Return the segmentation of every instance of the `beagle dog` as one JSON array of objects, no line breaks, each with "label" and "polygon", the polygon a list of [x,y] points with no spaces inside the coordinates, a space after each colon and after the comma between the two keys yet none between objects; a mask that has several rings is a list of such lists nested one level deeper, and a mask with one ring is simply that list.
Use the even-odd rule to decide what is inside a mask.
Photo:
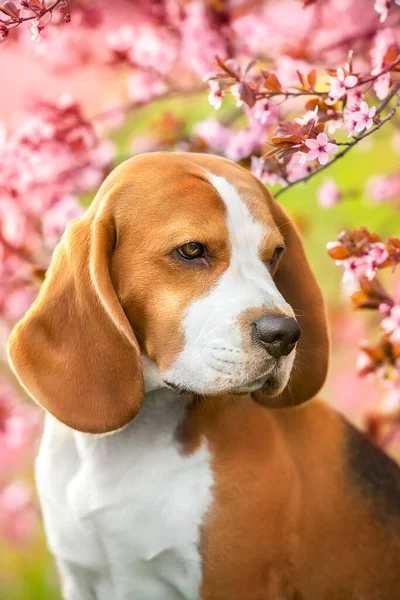
[{"label": "beagle dog", "polygon": [[293,224],[262,184],[246,170],[223,158],[209,155],[160,152],[136,157],[120,165],[108,176],[86,214],[70,223],[56,250],[39,297],[11,334],[9,349],[10,362],[25,389],[47,412],[44,434],[36,465],[37,483],[49,546],[58,563],[65,600],[400,600],[400,472],[394,463],[328,406],[314,399],[326,378],[329,342],[323,299]]}]

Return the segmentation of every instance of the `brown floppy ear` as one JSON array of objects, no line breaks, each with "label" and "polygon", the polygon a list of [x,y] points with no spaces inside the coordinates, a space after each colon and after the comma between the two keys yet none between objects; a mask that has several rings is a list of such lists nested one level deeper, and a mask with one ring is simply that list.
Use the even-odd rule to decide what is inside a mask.
[{"label": "brown floppy ear", "polygon": [[302,333],[297,345],[295,362],[293,368],[290,381],[280,396],[268,399],[262,392],[258,392],[254,395],[259,402],[276,406],[289,406],[299,404],[315,396],[325,382],[329,360],[330,344],[324,300],[322,293],[308,262],[299,234],[285,211],[274,199],[266,188],[262,186],[267,198],[269,208],[274,220],[285,240],[286,249],[274,278],[275,283],[286,301],[290,304],[301,327]]},{"label": "brown floppy ear", "polygon": [[109,263],[116,240],[113,217],[103,209],[96,213],[93,205],[85,216],[71,223],[54,253],[51,265],[37,299],[25,316],[15,327],[11,335],[8,348],[10,362],[21,383],[32,397],[44,408],[69,427],[83,432],[104,433],[118,429],[133,419],[140,409],[143,395],[143,384],[139,347],[128,320],[119,302],[110,278]]}]

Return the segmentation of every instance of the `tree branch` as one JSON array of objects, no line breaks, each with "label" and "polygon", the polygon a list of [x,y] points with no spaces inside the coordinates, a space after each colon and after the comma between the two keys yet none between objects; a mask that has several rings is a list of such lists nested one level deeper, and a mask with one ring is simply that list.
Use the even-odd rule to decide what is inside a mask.
[{"label": "tree branch", "polygon": [[275,195],[276,198],[292,187],[301,182],[305,182],[309,180],[317,174],[329,167],[335,162],[344,156],[356,145],[363,139],[373,134],[378,130],[396,114],[397,109],[400,105],[400,82],[398,82],[392,89],[390,93],[380,104],[377,109],[377,114],[380,114],[386,107],[392,98],[397,95],[396,103],[388,115],[372,128],[364,133],[354,137],[351,142],[340,144],[346,146],[343,150],[338,153],[331,161],[326,164],[321,166],[305,176],[290,183],[285,187],[279,190]]},{"label": "tree branch", "polygon": [[0,19],[0,23],[4,24],[8,29],[13,29],[22,23],[36,19],[40,19],[47,14],[51,14],[60,4],[65,4],[68,8],[67,14],[70,14],[70,0],[56,0],[49,6],[40,10],[36,11],[31,8],[26,10],[31,10],[34,14],[30,16],[24,17],[19,17],[14,19],[10,19],[7,21],[3,19]]}]

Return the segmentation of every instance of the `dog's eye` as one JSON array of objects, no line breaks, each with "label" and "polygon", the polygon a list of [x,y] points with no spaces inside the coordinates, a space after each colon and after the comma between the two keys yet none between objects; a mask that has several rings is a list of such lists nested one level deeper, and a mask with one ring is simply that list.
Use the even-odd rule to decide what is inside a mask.
[{"label": "dog's eye", "polygon": [[285,248],[282,246],[280,246],[276,248],[272,257],[269,263],[269,269],[272,271],[276,266],[279,260],[279,259]]},{"label": "dog's eye", "polygon": [[201,243],[197,242],[189,242],[177,248],[177,251],[183,258],[191,260],[204,257],[205,253],[204,247]]}]

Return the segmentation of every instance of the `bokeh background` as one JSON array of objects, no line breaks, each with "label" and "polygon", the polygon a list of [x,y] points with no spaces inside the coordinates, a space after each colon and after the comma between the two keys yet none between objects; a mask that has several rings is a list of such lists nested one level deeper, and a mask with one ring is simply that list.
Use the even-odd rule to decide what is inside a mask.
[{"label": "bokeh background", "polygon": [[[60,14],[45,27],[40,42],[24,24],[0,44],[0,352],[0,598],[7,600],[55,600],[60,597],[55,567],[46,546],[33,480],[33,461],[41,431],[42,413],[22,392],[6,364],[6,341],[13,323],[22,315],[38,291],[53,248],[67,222],[89,204],[102,178],[112,166],[141,151],[169,149],[216,151],[249,165],[249,155],[261,156],[276,121],[266,122],[255,143],[244,136],[232,149],[227,140],[214,142],[216,121],[236,132],[249,127],[245,115],[238,113],[234,98],[226,98],[218,111],[210,104],[204,76],[214,70],[211,61],[215,54],[238,56],[245,63],[254,57],[286,79],[298,70],[316,69],[322,86],[328,79],[325,69],[341,66],[351,48],[355,50],[359,68],[369,72],[368,58],[383,34],[398,43],[400,16],[395,1],[386,20],[382,21],[383,4],[372,0],[299,2],[295,0],[248,2],[199,1],[175,2],[108,1],[71,2],[71,23],[60,23]],[[360,340],[378,338],[380,317],[377,311],[354,311],[341,281],[342,269],[328,256],[325,246],[343,230],[364,226],[384,238],[400,235],[400,186],[397,178],[400,156],[400,119],[396,117],[307,183],[295,185],[279,197],[302,232],[307,253],[324,292],[328,307],[333,346],[330,376],[320,396],[364,430],[371,414],[381,411],[385,391],[373,376],[361,378],[356,368]],[[395,297],[400,298],[400,274],[387,270],[379,277]],[[384,449],[398,461],[400,457],[400,437],[394,431]],[[282,119],[304,114],[304,105],[293,101]],[[126,47],[138,46],[138,55],[126,61]],[[326,186],[334,186],[334,200],[327,201]],[[172,27],[180,19],[178,35]],[[73,176],[63,174],[69,168]]]}]

